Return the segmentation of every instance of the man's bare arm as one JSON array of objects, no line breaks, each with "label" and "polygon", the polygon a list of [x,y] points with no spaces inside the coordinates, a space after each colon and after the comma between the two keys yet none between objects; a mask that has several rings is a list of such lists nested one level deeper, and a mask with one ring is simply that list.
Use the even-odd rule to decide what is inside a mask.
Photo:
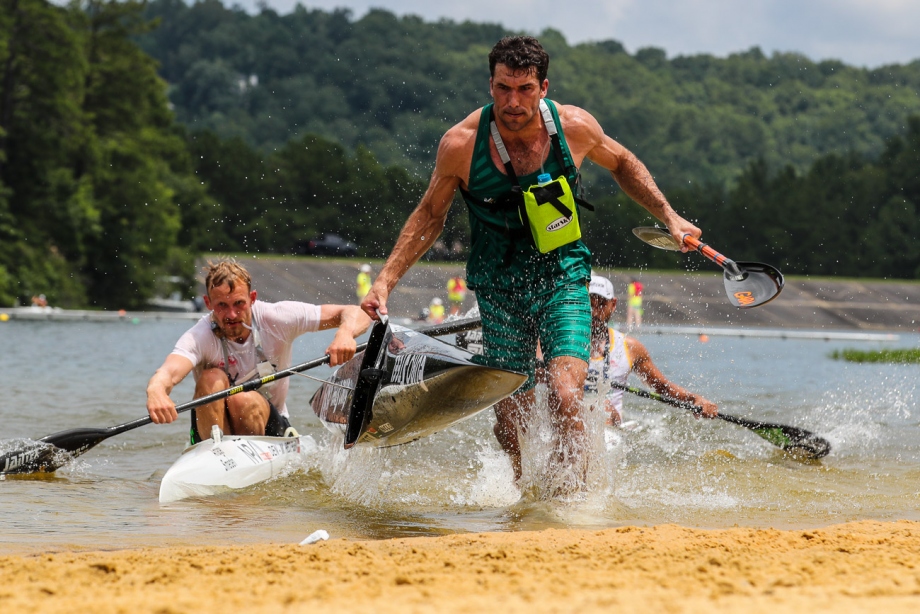
[{"label": "man's bare arm", "polygon": [[325,352],[330,356],[330,366],[337,366],[351,359],[356,354],[356,345],[355,338],[367,330],[372,320],[356,305],[343,305],[323,304],[321,308],[320,330],[324,330],[338,327],[338,329],[332,342]]},{"label": "man's bare arm", "polygon": [[704,417],[715,418],[719,412],[717,406],[706,398],[689,391],[668,380],[653,362],[645,346],[635,338],[627,337],[626,341],[629,352],[633,362],[632,368],[653,390],[659,394],[683,401],[689,402],[702,407]]},{"label": "man's bare arm", "polygon": [[[386,302],[389,294],[401,278],[428,250],[441,234],[455,193],[462,181],[464,160],[470,135],[465,122],[449,130],[441,140],[434,171],[427,189],[419,204],[407,220],[386,263],[374,282],[370,291],[361,303],[361,307],[371,318],[376,318],[376,311],[386,315]],[[466,159],[467,168],[470,162]]]},{"label": "man's bare arm", "polygon": [[175,404],[169,396],[173,388],[187,376],[194,367],[191,361],[184,357],[177,354],[170,354],[149,380],[147,388],[147,410],[153,422],[158,424],[163,423],[169,423],[175,420],[178,416],[175,410]]},{"label": "man's bare arm", "polygon": [[591,114],[577,107],[567,105],[562,108],[562,118],[568,141],[571,145],[573,156],[577,165],[586,157],[608,170],[626,194],[645,208],[654,217],[665,224],[678,242],[682,243],[683,236],[687,234],[697,238],[701,235],[701,230],[677,214],[670,205],[646,167],[634,154],[612,138],[605,134],[601,126]]}]

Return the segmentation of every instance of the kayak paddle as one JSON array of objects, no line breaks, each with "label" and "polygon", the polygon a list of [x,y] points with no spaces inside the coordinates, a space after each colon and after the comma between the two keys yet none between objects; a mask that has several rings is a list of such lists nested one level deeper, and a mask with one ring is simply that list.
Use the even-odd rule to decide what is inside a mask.
[{"label": "kayak paddle", "polygon": [[[767,264],[752,262],[736,262],[726,257],[707,245],[686,234],[683,239],[684,244],[694,249],[723,268],[726,294],[733,305],[740,308],[753,308],[767,303],[777,297],[784,287],[784,277],[780,271]],[[666,229],[655,227],[638,227],[633,229],[634,235],[648,244],[663,250],[679,251],[681,246]]]},{"label": "kayak paddle", "polygon": [[[42,472],[53,472],[73,458],[86,452],[104,440],[152,422],[149,415],[126,423],[106,428],[83,428],[71,429],[52,434],[35,441],[28,442],[0,455],[0,475]],[[178,414],[200,406],[244,392],[254,391],[269,383],[328,363],[329,359],[328,355],[294,366],[194,400],[175,407]],[[468,318],[420,328],[417,332],[431,336],[450,335],[481,327],[480,318]],[[363,351],[368,344],[359,344],[356,350]]]},{"label": "kayak paddle", "polygon": [[[818,459],[828,455],[831,449],[831,444],[825,439],[807,430],[787,425],[754,421],[726,414],[719,412],[717,417],[726,421],[749,429],[772,444],[792,454],[809,459]],[[698,415],[702,413],[702,408],[689,402],[680,400],[649,391],[612,382],[611,386],[638,396],[658,401],[677,407],[690,410]]]}]

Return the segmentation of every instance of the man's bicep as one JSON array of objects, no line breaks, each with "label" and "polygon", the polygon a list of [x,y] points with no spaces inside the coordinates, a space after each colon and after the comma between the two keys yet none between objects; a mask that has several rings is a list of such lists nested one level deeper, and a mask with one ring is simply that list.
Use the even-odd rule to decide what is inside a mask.
[{"label": "man's bicep", "polygon": [[193,362],[185,356],[176,353],[172,353],[168,355],[160,369],[163,372],[168,376],[174,386],[182,381],[192,370],[194,366]]},{"label": "man's bicep", "polygon": [[619,166],[623,156],[629,152],[623,146],[605,133],[603,128],[593,115],[583,109],[569,105],[564,107],[563,125],[576,165],[580,165],[582,159],[586,158],[608,170],[614,173]]},{"label": "man's bicep", "polygon": [[448,174],[438,174],[439,170],[435,170],[428,188],[421,202],[420,209],[424,209],[429,216],[435,219],[445,219],[453,201],[453,198],[460,183],[459,176]]},{"label": "man's bicep", "polygon": [[446,214],[450,207],[457,189],[461,186],[468,174],[469,156],[463,134],[452,130],[443,137],[439,147],[434,169],[422,203],[427,205],[434,216],[439,217]]},{"label": "man's bicep", "polygon": [[610,137],[605,134],[601,134],[601,136],[593,148],[587,153],[586,157],[595,163],[615,174],[620,169],[622,161],[629,153],[627,149]]}]

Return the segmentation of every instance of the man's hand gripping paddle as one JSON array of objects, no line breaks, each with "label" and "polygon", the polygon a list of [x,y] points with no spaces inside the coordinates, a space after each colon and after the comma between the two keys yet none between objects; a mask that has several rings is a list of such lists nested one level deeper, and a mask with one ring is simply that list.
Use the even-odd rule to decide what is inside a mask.
[{"label": "man's hand gripping paddle", "polygon": [[[733,305],[740,308],[752,308],[765,304],[778,296],[785,285],[781,271],[767,264],[752,262],[735,262],[716,251],[712,248],[689,235],[684,235],[683,244],[694,249],[724,269],[724,284],[727,296]],[[638,227],[633,229],[633,233],[641,240],[655,247],[666,250],[678,251],[682,248],[666,229],[655,227]]]}]

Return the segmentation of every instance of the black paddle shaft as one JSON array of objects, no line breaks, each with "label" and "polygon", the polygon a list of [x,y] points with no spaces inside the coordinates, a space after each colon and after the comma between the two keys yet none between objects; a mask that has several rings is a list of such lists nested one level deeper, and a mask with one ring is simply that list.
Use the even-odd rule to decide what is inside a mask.
[{"label": "black paddle shaft", "polygon": [[[33,473],[41,471],[51,472],[62,466],[71,459],[82,454],[108,438],[153,422],[149,415],[126,423],[106,428],[81,428],[65,430],[46,436],[35,442],[28,442],[10,451],[0,455],[0,475]],[[279,371],[262,378],[253,379],[237,386],[202,397],[176,407],[176,413],[182,413],[198,407],[239,393],[257,390],[265,384],[329,363],[329,355]],[[482,325],[480,318],[467,318],[421,328],[417,332],[431,336],[455,334],[478,328]],[[368,344],[359,344],[356,351],[363,351]]]},{"label": "black paddle shaft", "polygon": [[[750,420],[720,412],[717,417],[722,420],[747,428],[774,445],[788,452],[811,459],[817,459],[828,455],[831,450],[831,444],[825,439],[807,430],[787,425]],[[692,403],[663,395],[613,382],[611,386],[638,396],[662,402],[677,407],[689,410],[698,415],[702,414],[702,408]]]}]

